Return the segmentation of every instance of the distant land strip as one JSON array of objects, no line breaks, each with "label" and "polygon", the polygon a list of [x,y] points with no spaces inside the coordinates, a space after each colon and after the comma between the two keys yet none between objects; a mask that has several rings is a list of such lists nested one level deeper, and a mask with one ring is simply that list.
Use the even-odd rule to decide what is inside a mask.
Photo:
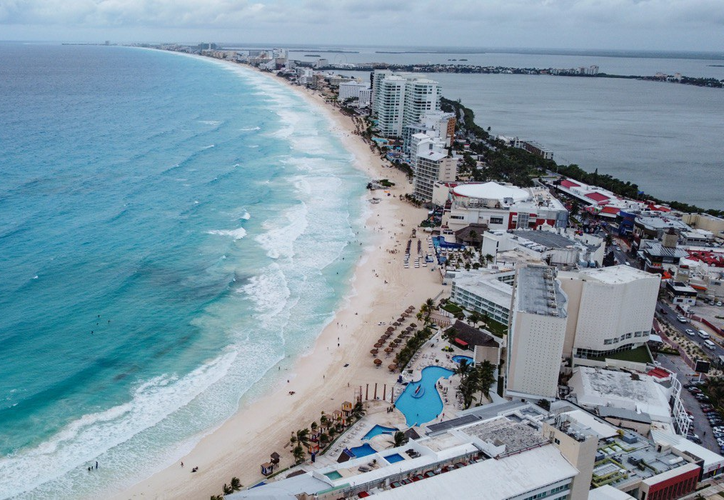
[{"label": "distant land strip", "polygon": [[[582,72],[582,68],[561,69],[551,68],[522,68],[498,66],[483,66],[452,64],[420,64],[404,65],[380,63],[367,63],[363,64],[356,64],[354,68],[340,68],[338,64],[318,69],[339,71],[343,69],[358,70],[388,69],[393,71],[404,72],[473,74],[507,74],[560,76],[594,78],[605,78],[628,79],[658,82],[666,82],[713,88],[724,88],[724,80],[702,77],[691,77],[677,74],[675,75],[659,74],[651,76],[631,75],[620,75],[604,73],[589,74]],[[709,65],[713,67],[720,67],[716,65]]]}]

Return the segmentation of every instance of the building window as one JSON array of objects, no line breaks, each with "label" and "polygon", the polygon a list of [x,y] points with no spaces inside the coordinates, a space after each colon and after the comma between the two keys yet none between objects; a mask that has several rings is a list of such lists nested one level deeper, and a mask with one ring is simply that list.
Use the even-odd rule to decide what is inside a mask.
[{"label": "building window", "polygon": [[499,224],[497,225],[503,224],[503,218],[501,217],[491,217],[490,220],[490,224]]}]

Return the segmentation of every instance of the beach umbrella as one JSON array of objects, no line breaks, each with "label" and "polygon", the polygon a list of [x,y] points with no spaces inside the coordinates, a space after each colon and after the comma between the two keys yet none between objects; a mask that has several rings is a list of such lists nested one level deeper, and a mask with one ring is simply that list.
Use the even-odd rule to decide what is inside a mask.
[{"label": "beach umbrella", "polygon": [[379,342],[375,344],[374,345],[375,348],[380,348],[384,346],[384,343],[380,342]]},{"label": "beach umbrella", "polygon": [[393,349],[392,347],[388,347],[384,349],[385,352],[389,354],[390,353],[394,350]]},{"label": "beach umbrella", "polygon": [[411,323],[410,326],[411,328],[415,328],[418,326],[414,323]]},{"label": "beach umbrella", "polygon": [[396,327],[401,325],[400,324],[399,322],[398,322],[396,322],[392,324]]},{"label": "beach umbrella", "polygon": [[392,341],[392,344],[396,346],[396,345],[400,344],[402,340],[398,338]]},{"label": "beach umbrella", "polygon": [[404,322],[404,318],[402,317],[398,318],[397,321],[401,323]]},{"label": "beach umbrella", "polygon": [[395,371],[397,368],[397,364],[393,363],[389,365],[388,368],[391,371]]},{"label": "beach umbrella", "polygon": [[380,366],[382,364],[382,360],[378,358],[377,357],[374,361],[374,363],[376,366]]},{"label": "beach umbrella", "polygon": [[389,326],[391,327],[388,327],[386,331],[391,333],[392,332],[395,330],[395,327]]},{"label": "beach umbrella", "polygon": [[379,351],[378,350],[377,348],[374,348],[370,350],[370,353],[373,355],[377,355]]}]

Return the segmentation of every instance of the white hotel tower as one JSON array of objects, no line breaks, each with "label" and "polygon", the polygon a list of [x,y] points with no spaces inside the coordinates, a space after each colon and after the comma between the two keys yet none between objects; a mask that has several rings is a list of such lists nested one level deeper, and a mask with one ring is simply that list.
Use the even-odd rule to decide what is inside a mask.
[{"label": "white hotel tower", "polygon": [[441,88],[438,82],[410,74],[396,74],[388,70],[376,70],[373,75],[373,114],[378,118],[378,129],[383,136],[390,137],[401,137],[405,126],[418,123],[426,111],[440,111]]}]

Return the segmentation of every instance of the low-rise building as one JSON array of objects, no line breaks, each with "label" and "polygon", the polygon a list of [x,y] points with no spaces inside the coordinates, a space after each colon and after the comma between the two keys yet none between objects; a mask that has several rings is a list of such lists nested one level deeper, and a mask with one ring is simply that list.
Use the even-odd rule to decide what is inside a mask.
[{"label": "low-rise building", "polygon": [[669,280],[666,284],[666,291],[672,303],[684,307],[691,307],[696,305],[697,296],[698,294],[696,289],[682,282]]},{"label": "low-rise building", "polygon": [[508,271],[500,273],[492,273],[486,270],[459,272],[453,281],[451,293],[451,300],[469,311],[473,311],[490,318],[500,323],[507,325],[509,321],[511,304],[513,292],[514,271]]},{"label": "low-rise building", "polygon": [[449,190],[450,208],[443,216],[442,224],[455,231],[473,223],[486,225],[492,230],[527,229],[536,229],[544,225],[563,228],[567,226],[568,213],[562,203],[554,197],[544,188],[520,188],[510,185],[493,182],[482,183],[458,184]]},{"label": "low-rise building", "polygon": [[559,267],[602,267],[605,249],[605,240],[589,234],[577,235],[573,232],[566,232],[562,229],[556,229],[549,227],[544,227],[539,230],[529,230],[525,229],[508,231],[498,230],[488,231],[483,234],[482,253],[496,257],[498,252],[516,249],[528,254],[540,261]]}]

